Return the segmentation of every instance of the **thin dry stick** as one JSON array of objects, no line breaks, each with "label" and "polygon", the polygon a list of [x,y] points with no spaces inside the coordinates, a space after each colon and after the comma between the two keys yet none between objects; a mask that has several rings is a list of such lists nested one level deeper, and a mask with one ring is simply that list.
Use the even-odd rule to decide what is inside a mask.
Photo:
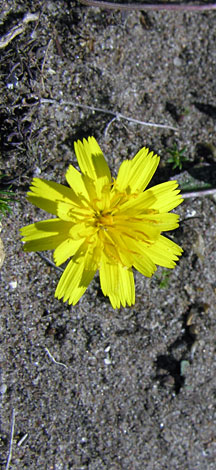
[{"label": "thin dry stick", "polygon": [[47,46],[44,57],[41,68],[41,74],[43,74],[45,65],[47,58],[49,49],[52,43],[52,39],[50,39]]},{"label": "thin dry stick", "polygon": [[39,13],[27,13],[24,17],[22,21],[10,31],[0,39],[0,49],[4,48],[5,47],[18,35],[19,35],[24,32],[26,26],[29,22],[36,21],[39,19]]},{"label": "thin dry stick", "polygon": [[28,433],[27,433],[18,441],[17,446],[19,446],[20,447],[27,438],[28,437]]},{"label": "thin dry stick", "polygon": [[9,452],[8,456],[5,470],[8,470],[10,465],[11,457],[12,459],[12,454],[13,440],[14,436],[15,420],[15,409],[12,410],[12,415],[11,432],[10,437]]},{"label": "thin dry stick", "polygon": [[105,9],[120,10],[135,10],[139,11],[144,10],[151,10],[158,11],[162,10],[175,11],[197,11],[216,10],[216,3],[204,4],[189,4],[181,3],[183,4],[171,3],[166,3],[162,4],[158,3],[152,4],[145,4],[127,3],[127,4],[107,2],[106,1],[88,0],[79,0],[83,5],[97,7]]},{"label": "thin dry stick", "polygon": [[57,266],[48,258],[40,252],[37,251],[36,254],[38,254],[41,258],[42,259],[52,266],[53,267],[59,271],[61,272],[65,271],[63,269]]},{"label": "thin dry stick", "polygon": [[184,199],[189,198],[198,197],[202,197],[216,194],[216,188],[210,188],[212,189],[201,190],[186,192],[181,191],[182,196]]},{"label": "thin dry stick", "polygon": [[45,64],[47,59],[49,49],[52,43],[52,39],[50,39],[47,46],[44,57],[42,64],[41,71],[41,79],[43,91],[45,92],[44,80],[43,76]]},{"label": "thin dry stick", "polygon": [[55,360],[55,359],[50,352],[47,347],[45,347],[45,351],[46,351],[50,359],[56,364],[68,369],[67,365],[66,365],[63,363]]},{"label": "thin dry stick", "polygon": [[115,112],[101,108],[90,106],[62,100],[58,102],[58,101],[50,99],[42,99],[41,98],[40,103],[46,103],[62,105],[68,105],[81,108],[90,110],[96,112],[100,112],[114,116],[118,120],[122,119],[138,124],[151,127],[163,128],[173,130],[178,132],[180,130],[174,127],[160,124],[154,124],[154,123],[137,120],[126,116],[120,113],[116,112]]}]

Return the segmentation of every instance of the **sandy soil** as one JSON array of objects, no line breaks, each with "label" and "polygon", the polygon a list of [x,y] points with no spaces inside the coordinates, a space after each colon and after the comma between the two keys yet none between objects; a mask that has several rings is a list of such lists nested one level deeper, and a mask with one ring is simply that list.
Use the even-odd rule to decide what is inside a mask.
[{"label": "sandy soil", "polygon": [[[1,35],[5,42],[1,50],[1,165],[4,189],[11,183],[16,196],[12,214],[2,219],[6,257],[1,272],[1,452],[0,463],[2,469],[87,470],[214,470],[216,455],[215,414],[215,322],[216,287],[215,262],[216,201],[213,197],[190,197],[178,208],[181,218],[181,227],[172,234],[173,239],[184,248],[184,253],[175,270],[170,271],[160,268],[151,280],[136,273],[136,303],[134,307],[114,311],[102,294],[97,276],[77,306],[72,307],[53,298],[60,272],[34,253],[23,253],[18,228],[46,217],[44,213],[30,205],[24,197],[33,175],[64,183],[64,175],[69,163],[77,164],[73,149],[73,141],[94,134],[102,148],[114,175],[124,158],[131,158],[145,144],[161,156],[160,166],[152,184],[176,177],[187,192],[190,184],[200,187],[216,186],[215,139],[216,118],[215,87],[216,55],[215,12],[194,13],[136,12],[103,11],[98,8],[87,8],[74,1],[4,1],[0,19]],[[167,148],[176,144],[179,149],[186,147],[186,161],[181,169],[172,169]],[[170,126],[176,129],[150,127],[117,118],[119,113],[134,119]],[[20,24],[22,31],[11,39],[6,35]],[[114,115],[75,106],[97,107],[111,111]],[[23,24],[26,13],[39,14]],[[14,435],[11,442],[11,425],[13,421]],[[12,455],[7,467],[11,443]]]}]

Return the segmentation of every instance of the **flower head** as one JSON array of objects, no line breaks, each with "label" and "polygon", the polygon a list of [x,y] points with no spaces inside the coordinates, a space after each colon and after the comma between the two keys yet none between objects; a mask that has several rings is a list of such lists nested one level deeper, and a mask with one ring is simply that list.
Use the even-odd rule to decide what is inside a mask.
[{"label": "flower head", "polygon": [[81,173],[70,165],[66,173],[66,179],[69,187],[50,181],[34,178],[28,194],[28,200],[40,208],[56,216],[56,218],[34,223],[21,229],[25,251],[37,251],[54,249],[54,259],[56,266],[60,265],[70,258],[57,286],[55,296],[74,305],[79,301],[97,271],[99,271],[101,288],[105,296],[108,296],[113,308],[135,304],[135,292],[132,266],[147,277],[151,277],[157,265],[173,269],[182,251],[180,247],[160,233],[178,228],[179,215],[168,213],[182,202],[176,181],[166,182],[145,190],[155,172],[159,162],[159,157],[143,147],[132,160],[125,160],[121,165],[116,180],[112,179],[108,165],[98,144],[94,137],[90,137],[86,140],[75,142],[75,151]]}]

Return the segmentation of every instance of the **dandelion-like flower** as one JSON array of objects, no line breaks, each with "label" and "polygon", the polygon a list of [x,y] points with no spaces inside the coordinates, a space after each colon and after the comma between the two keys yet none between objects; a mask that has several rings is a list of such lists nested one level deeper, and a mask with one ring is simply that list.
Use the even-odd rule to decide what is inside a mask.
[{"label": "dandelion-like flower", "polygon": [[75,142],[75,151],[81,173],[70,165],[66,173],[66,179],[69,187],[50,181],[34,178],[28,194],[28,200],[38,207],[56,216],[56,218],[34,223],[21,229],[25,251],[38,251],[54,249],[54,260],[57,267],[70,258],[57,286],[55,296],[74,305],[79,301],[97,271],[99,271],[101,288],[104,295],[109,297],[113,308],[135,304],[135,293],[133,267],[145,276],[151,277],[158,265],[168,268],[174,268],[182,250],[177,244],[165,237],[160,233],[178,228],[179,215],[169,212],[183,201],[176,181],[166,182],[145,190],[155,172],[160,158],[144,146],[132,160],[125,160],[121,165],[116,179],[112,179],[108,165],[98,144],[94,137]]}]

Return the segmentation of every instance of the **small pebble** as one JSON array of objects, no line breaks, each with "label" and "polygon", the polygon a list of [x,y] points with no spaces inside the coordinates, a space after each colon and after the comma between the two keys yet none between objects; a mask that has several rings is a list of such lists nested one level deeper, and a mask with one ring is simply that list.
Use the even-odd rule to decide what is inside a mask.
[{"label": "small pebble", "polygon": [[182,61],[179,57],[175,57],[173,61],[173,64],[178,67],[182,65]]},{"label": "small pebble", "polygon": [[4,382],[0,387],[0,392],[1,394],[5,394],[7,390],[7,386]]},{"label": "small pebble", "polygon": [[11,289],[16,289],[17,287],[17,281],[15,280],[16,281],[11,281],[10,280],[9,285]]},{"label": "small pebble", "polygon": [[180,364],[180,374],[181,376],[185,376],[190,365],[189,361],[185,360],[182,360]]},{"label": "small pebble", "polygon": [[194,314],[195,313],[191,310],[188,315],[187,317],[186,324],[188,326],[192,325],[193,318]]},{"label": "small pebble", "polygon": [[104,363],[107,365],[110,365],[111,363],[111,359],[108,357],[104,359]]},{"label": "small pebble", "polygon": [[38,167],[37,166],[34,170],[34,175],[37,176],[41,174],[41,169]]}]

